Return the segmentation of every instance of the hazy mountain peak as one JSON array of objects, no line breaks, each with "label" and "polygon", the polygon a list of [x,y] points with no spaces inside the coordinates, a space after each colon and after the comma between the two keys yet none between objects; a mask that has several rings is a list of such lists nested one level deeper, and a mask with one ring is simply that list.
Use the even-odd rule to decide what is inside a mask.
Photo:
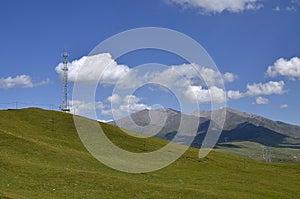
[{"label": "hazy mountain peak", "polygon": [[212,112],[216,113],[216,115],[218,115],[222,113],[224,111],[226,111],[226,115],[227,117],[231,115],[231,114],[238,115],[242,117],[261,117],[256,115],[244,112],[239,111],[231,108],[225,107],[226,108],[217,109],[212,111],[202,110],[197,110],[192,113],[192,115],[196,115],[194,116],[209,118],[210,120]]}]

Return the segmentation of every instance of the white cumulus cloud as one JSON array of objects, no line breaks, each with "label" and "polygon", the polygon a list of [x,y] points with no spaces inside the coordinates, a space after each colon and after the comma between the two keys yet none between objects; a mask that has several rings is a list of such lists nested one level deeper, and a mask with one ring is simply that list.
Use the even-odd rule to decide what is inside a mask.
[{"label": "white cumulus cloud", "polygon": [[111,116],[113,115],[118,118],[124,117],[134,112],[140,111],[146,109],[151,109],[152,107],[141,102],[142,100],[143,99],[134,95],[126,95],[123,99],[117,94],[113,94],[106,99],[102,101],[86,102],[87,101],[76,100],[70,101],[70,106],[71,112],[77,114],[75,115],[79,115],[91,118],[96,120],[99,118],[95,118],[95,111],[96,113],[100,113],[103,115]]},{"label": "white cumulus cloud", "polygon": [[[167,69],[159,73],[157,73],[152,77],[153,81],[160,82],[166,85],[172,85],[176,83],[181,86],[191,84],[195,84],[205,86],[215,86],[221,83],[223,82],[221,81],[228,82],[232,82],[238,77],[235,74],[227,72],[223,74],[211,68],[206,67],[197,65],[198,64],[184,64],[180,65],[176,65],[168,67]],[[186,80],[184,81],[179,81],[181,80]]]},{"label": "white cumulus cloud", "polygon": [[226,72],[227,73],[223,74],[223,80],[226,82],[232,82],[236,80],[237,79],[237,75],[236,75],[232,73]]},{"label": "white cumulus cloud", "polygon": [[206,103],[210,102],[221,103],[225,102],[226,98],[226,92],[222,89],[215,86],[213,86],[208,89],[206,89],[201,86],[189,86],[184,93],[187,98],[192,101],[197,101],[200,103]]},{"label": "white cumulus cloud", "polygon": [[[263,102],[261,101],[267,102],[260,96],[275,95],[273,94],[281,95],[287,92],[284,90],[285,86],[285,85],[284,81],[280,81],[278,82],[274,81],[270,81],[266,83],[261,83],[247,84],[247,91],[245,92],[241,92],[237,90],[236,91],[232,90],[229,90],[227,93],[228,98],[231,99],[239,99],[245,97],[257,97],[256,100],[256,102]],[[256,104],[260,104],[262,103],[258,103]]]},{"label": "white cumulus cloud", "polygon": [[128,95],[124,98],[123,102],[124,103],[120,105],[119,111],[123,112],[124,113],[131,113],[139,111],[146,109],[151,109],[151,107],[145,104],[139,102],[143,99],[133,95]]},{"label": "white cumulus cloud", "polygon": [[[120,65],[115,62],[112,57],[109,53],[100,54],[89,56],[85,56],[79,59],[80,60],[75,60],[68,64],[68,69],[69,69],[68,73],[70,81],[87,82],[92,82],[94,83],[100,81],[102,84],[109,85],[115,84],[118,80],[125,76],[130,70],[129,66],[124,65]],[[61,62],[55,69],[58,74],[62,77],[63,75],[63,68],[64,66]]]},{"label": "white cumulus cloud", "polygon": [[87,117],[94,119],[96,119],[93,114],[93,110],[103,110],[105,107],[104,103],[100,101],[90,102],[83,101],[77,100],[72,100],[69,102],[70,106],[70,112],[75,114]]},{"label": "white cumulus cloud", "polygon": [[200,66],[196,64],[184,64],[178,65],[171,66],[159,73],[155,73],[151,78],[152,78],[154,82],[159,82],[163,85],[171,88],[175,86],[177,91],[184,94],[187,99],[194,102],[197,101],[200,103],[206,103],[210,102],[221,103],[225,102],[226,98],[226,93],[221,86],[223,82],[233,82],[237,77],[237,75],[228,72],[223,74],[211,68]]},{"label": "white cumulus cloud", "polygon": [[117,94],[114,94],[110,96],[107,98],[107,102],[108,101],[111,103],[119,103],[121,101],[121,97]]},{"label": "white cumulus cloud", "polygon": [[288,77],[290,79],[300,79],[300,58],[296,57],[294,57],[289,60],[282,58],[278,59],[273,65],[268,67],[266,74],[271,77],[282,76]]},{"label": "white cumulus cloud", "polygon": [[228,98],[233,99],[239,99],[245,97],[245,94],[239,91],[237,91],[229,90],[227,93]]},{"label": "white cumulus cloud", "polygon": [[247,89],[246,95],[251,96],[269,95],[276,94],[283,94],[285,93],[284,86],[285,88],[285,84],[284,81],[280,81],[278,82],[274,81],[270,81],[266,83],[255,83],[251,85],[249,83],[247,86],[248,91]]},{"label": "white cumulus cloud", "polygon": [[200,9],[203,13],[221,13],[225,11],[231,12],[234,13],[242,12],[245,10],[255,10],[259,9],[263,6],[260,0],[165,0],[169,3],[173,3],[178,4],[184,8],[196,8]]},{"label": "white cumulus cloud", "polygon": [[41,85],[47,84],[49,81],[50,80],[45,80],[41,82],[37,83],[33,83],[31,77],[27,75],[19,75],[15,77],[14,77],[0,78],[0,89],[4,89],[17,88],[17,87],[22,88],[30,88]]},{"label": "white cumulus cloud", "polygon": [[259,96],[260,97],[256,97],[255,103],[261,105],[269,104],[269,100],[266,98]]}]

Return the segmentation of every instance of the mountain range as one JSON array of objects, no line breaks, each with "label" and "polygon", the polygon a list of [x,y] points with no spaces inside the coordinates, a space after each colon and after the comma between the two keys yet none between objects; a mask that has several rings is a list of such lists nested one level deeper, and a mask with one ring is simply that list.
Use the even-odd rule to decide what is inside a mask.
[{"label": "mountain range", "polygon": [[[129,116],[116,121],[110,122],[110,124],[117,125],[122,128],[141,133],[145,135],[154,135],[160,138],[171,141],[177,133],[182,117],[186,123],[187,121],[193,123],[198,122],[197,134],[194,139],[191,146],[198,148],[201,147],[202,142],[206,135],[209,125],[220,126],[222,113],[226,113],[225,122],[222,131],[215,149],[220,151],[238,155],[250,157],[254,159],[263,159],[262,151],[267,146],[272,153],[273,160],[278,161],[293,161],[300,162],[300,126],[293,125],[278,121],[274,121],[260,116],[235,110],[228,108],[222,108],[224,109],[215,110],[214,115],[217,117],[211,118],[213,111],[196,111],[189,115],[180,112],[172,109],[143,110],[132,114]],[[189,138],[182,136],[179,142],[185,145],[185,138]],[[190,131],[196,130],[191,127]]]}]

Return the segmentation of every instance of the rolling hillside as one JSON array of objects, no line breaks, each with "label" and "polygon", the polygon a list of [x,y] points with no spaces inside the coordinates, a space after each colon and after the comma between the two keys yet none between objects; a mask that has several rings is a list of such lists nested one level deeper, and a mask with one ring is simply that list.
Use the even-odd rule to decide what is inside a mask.
[{"label": "rolling hillside", "polygon": [[[96,160],[86,151],[77,134],[73,122],[72,115],[58,112],[32,108],[20,110],[0,110],[0,198],[231,198],[299,198],[300,180],[300,164],[294,164],[264,163],[215,152],[210,153],[207,157],[202,159],[198,159],[198,150],[194,148],[189,149],[181,158],[168,167],[155,172],[140,174],[132,174],[116,171],[105,166]],[[153,151],[163,146],[168,142],[155,138],[141,139],[128,136],[117,127],[101,123],[102,128],[113,142],[122,148],[135,152]]]}]

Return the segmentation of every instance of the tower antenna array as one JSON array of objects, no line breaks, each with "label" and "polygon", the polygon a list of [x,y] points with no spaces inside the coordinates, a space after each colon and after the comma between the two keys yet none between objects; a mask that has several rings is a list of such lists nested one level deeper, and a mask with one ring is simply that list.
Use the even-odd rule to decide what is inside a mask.
[{"label": "tower antenna array", "polygon": [[63,89],[62,104],[60,108],[62,109],[60,110],[64,112],[68,112],[70,111],[68,97],[68,59],[69,55],[66,51],[62,54],[63,60]]}]

